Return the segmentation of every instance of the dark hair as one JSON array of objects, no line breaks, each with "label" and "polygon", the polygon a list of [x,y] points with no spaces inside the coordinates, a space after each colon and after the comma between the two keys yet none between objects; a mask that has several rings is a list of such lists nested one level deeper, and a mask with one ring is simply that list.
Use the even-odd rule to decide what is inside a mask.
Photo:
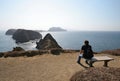
[{"label": "dark hair", "polygon": [[89,41],[87,40],[84,41],[85,45],[89,45]]}]

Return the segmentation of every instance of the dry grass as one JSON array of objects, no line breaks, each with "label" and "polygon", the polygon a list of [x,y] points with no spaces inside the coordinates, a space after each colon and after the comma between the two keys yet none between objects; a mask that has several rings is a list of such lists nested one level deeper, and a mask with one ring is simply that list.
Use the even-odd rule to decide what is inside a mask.
[{"label": "dry grass", "polygon": [[120,68],[107,68],[101,67],[103,68],[89,68],[86,70],[80,71],[75,74],[71,77],[70,81],[120,81]]},{"label": "dry grass", "polygon": [[[12,57],[4,58],[0,58],[0,81],[69,81],[72,76],[77,72],[83,70],[85,70],[86,69],[82,67],[76,63],[76,58],[77,60],[78,53],[63,53],[65,54],[55,55],[49,54],[39,55],[32,57]],[[116,56],[106,55],[113,58],[116,59],[108,63],[110,67],[115,67],[119,68],[120,66],[120,56]],[[96,67],[103,67],[103,62],[97,62],[93,65]],[[84,61],[83,59],[82,62],[82,63],[87,66]],[[99,54],[101,55],[105,55],[103,54]],[[99,55],[98,53],[97,56],[99,56]]]},{"label": "dry grass", "polygon": [[117,56],[120,56],[120,49],[116,49],[112,50],[107,50],[100,52],[102,53],[106,53]]},{"label": "dry grass", "polygon": [[41,55],[46,53],[50,53],[54,55],[59,55],[61,53],[75,53],[80,51],[76,50],[70,50],[66,49],[68,50],[63,49],[55,48],[48,50],[33,50],[25,51],[20,47],[15,47],[13,50],[13,51],[4,52],[0,52],[0,57],[6,57],[4,58],[11,57],[17,57],[26,56],[30,57],[38,55]]}]

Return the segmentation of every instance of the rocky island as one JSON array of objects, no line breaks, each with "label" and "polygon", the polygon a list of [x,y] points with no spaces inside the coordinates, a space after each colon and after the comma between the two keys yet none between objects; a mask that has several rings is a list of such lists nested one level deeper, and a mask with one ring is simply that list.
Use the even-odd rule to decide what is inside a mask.
[{"label": "rocky island", "polygon": [[63,29],[60,27],[51,27],[48,31],[54,32],[57,31],[68,31],[64,29]]},{"label": "rocky island", "polygon": [[27,42],[31,40],[40,39],[42,38],[42,35],[38,32],[30,30],[20,29],[19,29],[13,34],[12,38],[16,40],[16,43],[22,43]]}]

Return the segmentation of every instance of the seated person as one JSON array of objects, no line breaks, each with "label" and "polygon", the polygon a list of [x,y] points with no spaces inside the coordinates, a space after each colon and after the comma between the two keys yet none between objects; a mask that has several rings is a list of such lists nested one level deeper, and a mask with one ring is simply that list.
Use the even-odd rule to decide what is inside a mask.
[{"label": "seated person", "polygon": [[[80,52],[80,54],[78,58],[77,63],[80,64],[80,62],[81,58],[90,59],[94,56],[93,53],[91,45],[89,45],[89,41],[87,39],[86,41],[85,39],[84,44],[81,49]],[[89,64],[87,60],[85,61],[88,65],[93,66]]]}]

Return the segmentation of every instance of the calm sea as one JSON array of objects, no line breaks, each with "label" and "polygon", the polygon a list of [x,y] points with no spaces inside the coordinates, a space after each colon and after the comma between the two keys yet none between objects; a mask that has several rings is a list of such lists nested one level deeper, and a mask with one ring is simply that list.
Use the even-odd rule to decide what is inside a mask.
[{"label": "calm sea", "polygon": [[[83,44],[84,40],[89,40],[90,44],[92,47],[94,51],[98,52],[103,50],[107,50],[116,49],[120,48],[120,32],[107,32],[103,31],[105,32],[97,31],[73,31],[75,32],[71,31],[67,31],[69,32],[49,32],[50,33],[51,33],[54,38],[55,38],[59,45],[65,49],[80,49]],[[15,42],[12,38],[12,36],[9,36],[5,35],[5,31],[1,31],[0,34],[0,52],[10,51],[14,48],[13,47],[19,46],[25,49],[26,50],[36,50],[36,43],[35,39],[34,41],[26,42],[28,43],[16,44]],[[41,35],[42,33],[43,37],[48,33],[48,32],[42,32]]]}]

